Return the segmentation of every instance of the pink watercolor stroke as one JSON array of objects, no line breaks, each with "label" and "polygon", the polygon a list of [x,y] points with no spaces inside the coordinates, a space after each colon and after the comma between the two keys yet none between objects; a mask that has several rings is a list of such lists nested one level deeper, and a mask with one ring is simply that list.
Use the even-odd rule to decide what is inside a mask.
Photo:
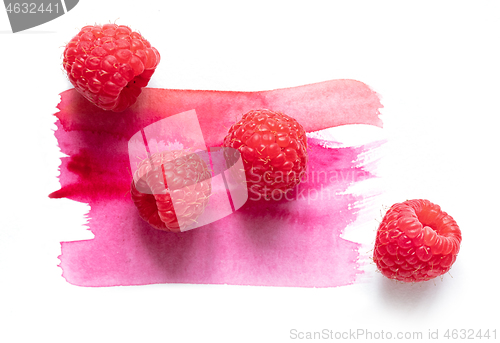
[{"label": "pink watercolor stroke", "polygon": [[250,200],[234,214],[200,228],[177,234],[155,230],[141,219],[128,193],[131,181],[127,143],[131,136],[148,125],[175,114],[195,109],[207,146],[219,146],[231,125],[247,111],[262,108],[281,111],[297,119],[308,132],[349,124],[364,124],[382,126],[378,111],[382,106],[376,93],[363,83],[352,80],[334,80],[305,86],[261,92],[244,92],[144,89],[136,104],[123,113],[100,111],[72,89],[61,93],[56,135],[61,151],[69,156],[62,158],[60,178],[61,189],[50,194],[50,198],[66,198],[90,204],[88,225],[95,239],[62,243],[61,266],[64,278],[71,284],[85,286],[141,285],[159,283],[223,284],[246,285],[310,287],[331,287],[352,284],[360,274],[358,244],[339,238],[344,229],[358,217],[353,204],[364,198],[360,195],[341,194],[352,184],[374,176],[370,167],[360,163],[359,156],[376,148],[381,142],[358,147],[328,148],[319,140],[310,138],[308,178],[285,199],[275,202]]}]

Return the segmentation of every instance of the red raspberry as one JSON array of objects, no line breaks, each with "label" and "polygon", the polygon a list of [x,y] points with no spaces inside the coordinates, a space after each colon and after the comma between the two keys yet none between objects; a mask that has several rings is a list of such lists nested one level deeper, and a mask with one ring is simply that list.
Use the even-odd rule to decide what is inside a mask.
[{"label": "red raspberry", "polygon": [[284,114],[264,109],[262,110],[253,110],[243,115],[242,119],[231,127],[224,141],[223,146],[238,149],[242,157],[249,190],[255,194],[266,198],[281,199],[282,194],[294,188],[300,181],[306,170],[307,158],[307,141],[305,131],[301,125],[294,119]]},{"label": "red raspberry", "polygon": [[211,173],[206,163],[195,153],[190,153],[186,151],[167,151],[153,154],[148,158],[142,161],[135,172],[131,187],[131,195],[141,217],[156,229],[175,232],[183,231],[197,220],[206,208],[211,192]]},{"label": "red raspberry", "polygon": [[70,81],[78,92],[94,104],[103,109],[119,112],[124,110],[136,102],[142,88],[146,86],[160,61],[160,56],[157,50],[145,39],[138,33],[133,31],[127,26],[111,24],[85,26],[65,47],[63,64]]},{"label": "red raspberry", "polygon": [[413,282],[426,281],[448,272],[454,262],[459,251],[462,238],[460,229],[454,219],[438,206],[427,200],[409,200],[402,203],[396,203],[389,209],[379,227],[377,233],[373,258],[378,268],[385,277],[406,282]]}]

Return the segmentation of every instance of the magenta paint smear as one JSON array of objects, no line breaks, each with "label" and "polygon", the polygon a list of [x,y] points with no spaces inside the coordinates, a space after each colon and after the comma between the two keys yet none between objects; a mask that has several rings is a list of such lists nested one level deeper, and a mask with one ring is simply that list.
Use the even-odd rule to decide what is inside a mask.
[{"label": "magenta paint smear", "polygon": [[380,142],[358,147],[331,148],[325,141],[309,138],[309,167],[306,179],[285,198],[275,201],[256,200],[254,195],[235,213],[208,225],[177,234],[155,230],[141,219],[130,197],[129,189],[132,179],[127,148],[128,141],[137,131],[159,120],[186,111],[195,109],[207,146],[220,146],[230,126],[248,110],[264,108],[280,111],[295,118],[310,132],[346,124],[365,124],[382,126],[378,111],[382,106],[376,93],[363,83],[352,80],[334,80],[300,87],[258,92],[197,91],[187,90],[145,89],[134,106],[121,113],[103,111],[92,105],[72,89],[61,93],[56,135],[61,151],[69,156],[62,158],[60,179],[61,189],[50,194],[50,198],[66,198],[90,204],[88,225],[95,239],[62,243],[61,266],[64,278],[71,284],[85,286],[141,285],[159,283],[179,283],[314,287],[331,287],[352,284],[362,272],[358,262],[360,245],[340,238],[344,229],[358,217],[355,203],[363,199],[361,195],[343,194],[351,184],[374,177],[372,167],[361,162],[360,156],[379,146]]}]

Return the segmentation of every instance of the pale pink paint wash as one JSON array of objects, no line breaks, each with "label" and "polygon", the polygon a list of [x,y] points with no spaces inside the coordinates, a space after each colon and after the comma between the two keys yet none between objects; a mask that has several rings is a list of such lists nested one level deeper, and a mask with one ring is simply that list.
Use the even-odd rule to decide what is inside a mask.
[{"label": "pale pink paint wash", "polygon": [[360,164],[359,156],[378,147],[382,142],[356,147],[328,148],[319,140],[310,138],[308,178],[285,199],[276,202],[249,200],[242,208],[226,218],[200,228],[177,234],[155,230],[140,218],[129,194],[131,179],[127,143],[130,137],[142,128],[159,120],[195,108],[207,146],[219,146],[231,125],[248,110],[264,108],[282,112],[297,119],[308,132],[349,124],[367,124],[383,127],[378,112],[382,106],[376,93],[363,83],[352,80],[334,80],[292,88],[257,92],[244,92],[144,89],[135,105],[121,113],[103,111],[92,105],[72,89],[61,93],[56,135],[61,151],[69,156],[62,158],[60,179],[61,189],[51,194],[50,198],[66,198],[90,204],[88,225],[95,239],[62,243],[61,266],[65,280],[72,284],[82,286],[109,286],[166,283],[220,284],[306,287],[331,287],[352,284],[362,272],[358,261],[360,245],[340,238],[344,229],[358,217],[355,203],[363,199],[361,195],[333,195],[362,180],[374,177],[372,166]]}]

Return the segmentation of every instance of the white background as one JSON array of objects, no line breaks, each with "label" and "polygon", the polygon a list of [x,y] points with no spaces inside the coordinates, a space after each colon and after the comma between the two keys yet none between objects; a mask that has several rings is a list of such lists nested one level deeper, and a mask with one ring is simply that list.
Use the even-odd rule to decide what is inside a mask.
[{"label": "white background", "polygon": [[[0,342],[208,342],[275,342],[306,341],[291,338],[291,328],[303,332],[327,329],[340,332],[363,329],[375,332],[421,331],[425,339],[429,331],[438,329],[441,338],[446,329],[496,330],[500,340],[498,281],[498,247],[499,233],[498,204],[498,127],[500,88],[500,2],[420,1],[411,6],[402,1],[278,2],[151,1],[82,0],[71,12],[49,23],[12,35],[5,10],[0,10],[0,88],[2,133],[0,137],[2,200],[0,223]],[[162,60],[148,87],[164,88],[258,91],[345,78],[363,81],[382,96],[384,129],[380,131],[388,141],[380,167],[385,193],[378,200],[378,208],[413,198],[426,198],[438,204],[456,219],[463,232],[462,250],[449,276],[421,284],[400,284],[385,279],[369,264],[365,280],[357,285],[324,289],[172,284],[128,287],[88,288],[69,285],[62,277],[59,266],[60,241],[88,239],[93,235],[83,227],[89,206],[65,199],[48,199],[48,194],[60,188],[57,178],[61,155],[53,134],[58,94],[71,87],[60,64],[64,45],[85,24],[116,22],[140,31],[161,52]],[[371,245],[376,228],[376,215],[371,226],[357,231],[357,240]],[[363,129],[338,131],[354,141],[364,139]]]}]

